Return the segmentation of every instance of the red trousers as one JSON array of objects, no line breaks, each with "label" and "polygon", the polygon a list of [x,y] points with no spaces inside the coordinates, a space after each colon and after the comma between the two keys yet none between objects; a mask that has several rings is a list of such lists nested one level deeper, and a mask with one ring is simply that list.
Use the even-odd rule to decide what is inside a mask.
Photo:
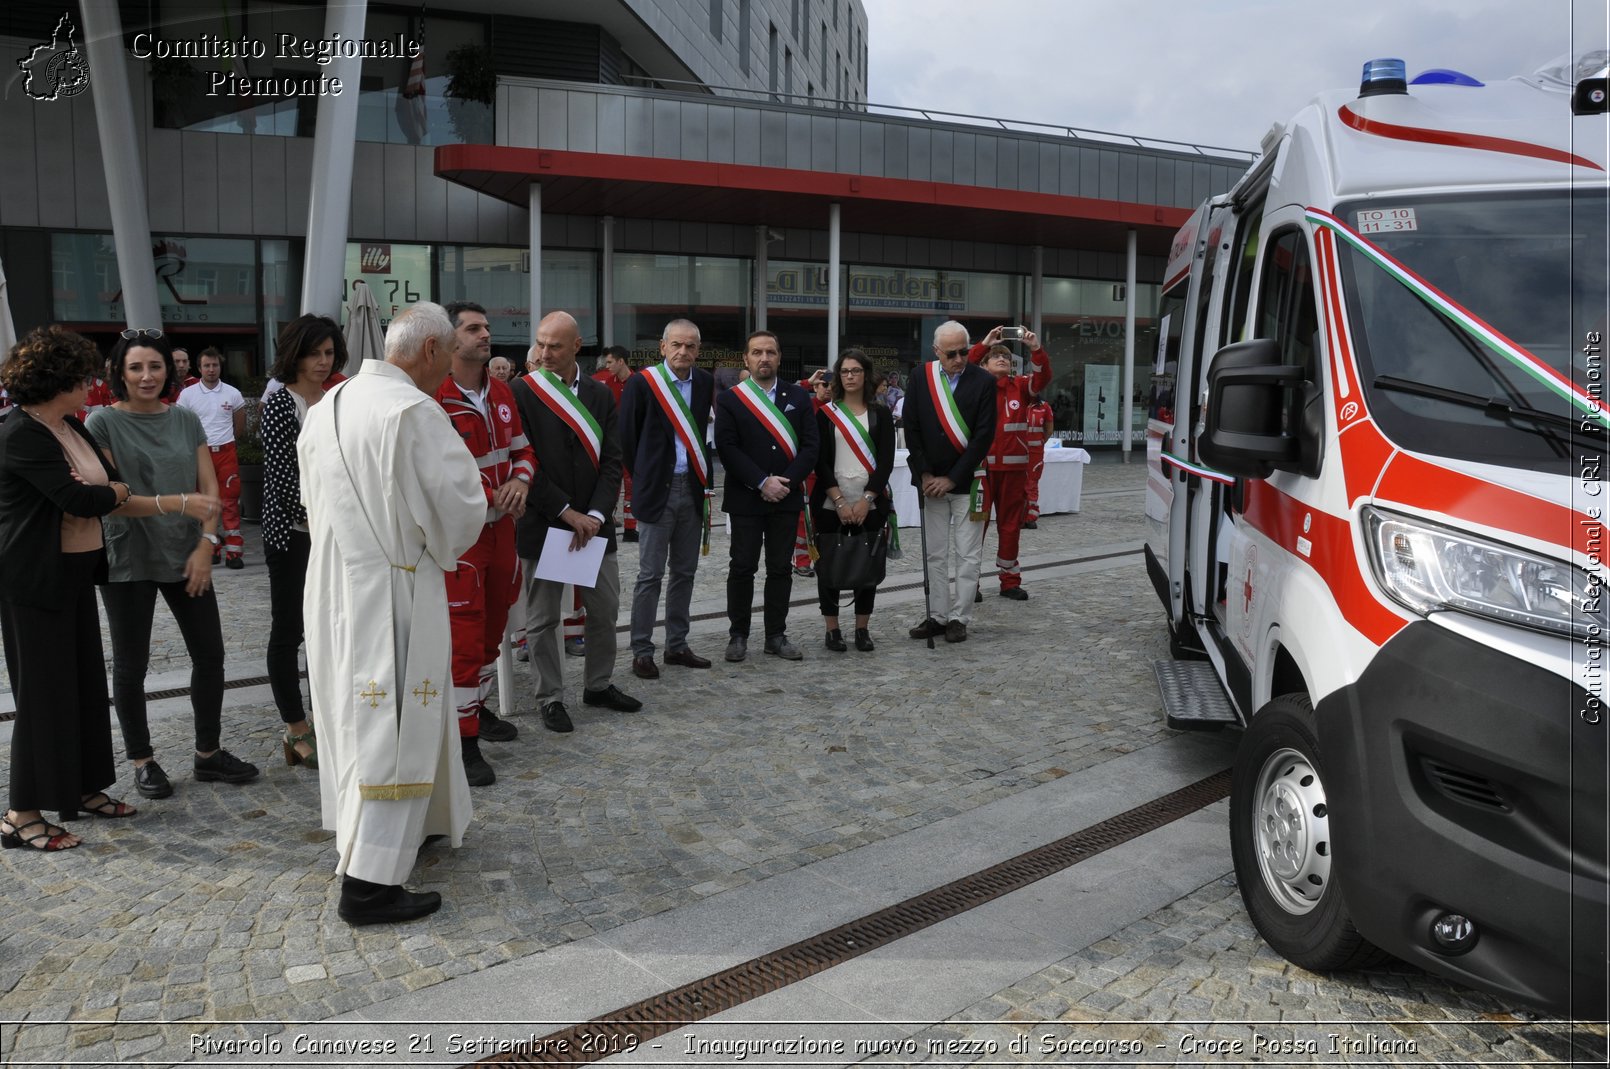
[{"label": "red trousers", "polygon": [[1039,491],[1040,481],[1045,465],[1045,451],[1042,447],[1037,450],[1031,449],[1029,456],[1029,466],[1027,482],[1027,520],[1036,523],[1040,513]]},{"label": "red trousers", "polygon": [[504,516],[485,526],[479,539],[459,560],[456,571],[446,576],[451,631],[453,699],[459,718],[459,734],[465,737],[478,737],[478,712],[490,693],[496,673],[496,663],[511,606],[521,589],[513,517]]},{"label": "red trousers", "polygon": [[632,509],[632,478],[630,473],[623,470],[622,475],[623,515],[623,530],[628,531],[634,531],[638,528]]},{"label": "red trousers", "polygon": [[1000,573],[1000,588],[1004,590],[1020,587],[1022,583],[1018,558],[1021,530],[1027,514],[1027,465],[1008,471],[989,470],[985,484],[988,507],[993,509],[998,538],[998,547],[996,565]]},{"label": "red trousers", "polygon": [[243,543],[239,502],[241,489],[238,458],[235,444],[231,442],[218,447],[209,447],[219,489],[223,550],[229,557],[240,556],[243,552]]}]

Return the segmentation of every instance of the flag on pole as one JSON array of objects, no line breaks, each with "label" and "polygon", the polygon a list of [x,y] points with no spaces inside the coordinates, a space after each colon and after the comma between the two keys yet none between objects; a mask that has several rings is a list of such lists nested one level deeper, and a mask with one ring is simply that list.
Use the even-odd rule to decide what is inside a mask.
[{"label": "flag on pole", "polygon": [[424,5],[415,22],[414,41],[417,45],[417,53],[410,62],[406,78],[398,96],[396,114],[401,129],[409,144],[419,145],[426,141],[428,132],[427,128]]}]

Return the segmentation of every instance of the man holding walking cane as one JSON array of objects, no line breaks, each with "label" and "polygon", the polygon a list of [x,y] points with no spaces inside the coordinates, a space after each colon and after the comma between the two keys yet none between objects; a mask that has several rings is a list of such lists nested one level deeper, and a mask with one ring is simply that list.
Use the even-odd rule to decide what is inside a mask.
[{"label": "man holding walking cane", "polygon": [[[924,364],[910,378],[904,405],[904,420],[912,479],[921,500],[926,619],[910,631],[911,638],[930,640],[942,634],[947,642],[965,642],[979,580],[983,545],[983,461],[994,435],[996,418],[995,387],[993,376],[968,362],[969,334],[957,321],[946,321],[934,331],[935,360]],[[949,579],[951,552],[957,557],[954,585]]]}]

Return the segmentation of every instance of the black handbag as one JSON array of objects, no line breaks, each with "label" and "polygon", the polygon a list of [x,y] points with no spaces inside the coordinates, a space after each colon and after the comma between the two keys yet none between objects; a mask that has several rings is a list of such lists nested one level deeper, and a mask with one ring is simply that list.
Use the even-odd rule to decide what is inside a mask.
[{"label": "black handbag", "polygon": [[819,555],[816,568],[829,590],[852,590],[878,586],[885,579],[888,547],[888,526],[884,525],[874,532],[865,531],[818,533],[816,539]]}]

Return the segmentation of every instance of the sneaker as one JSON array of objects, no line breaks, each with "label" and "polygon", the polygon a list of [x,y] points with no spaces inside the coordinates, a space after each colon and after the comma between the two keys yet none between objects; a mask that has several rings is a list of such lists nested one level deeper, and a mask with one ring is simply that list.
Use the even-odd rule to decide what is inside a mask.
[{"label": "sneaker", "polygon": [[196,757],[194,763],[194,776],[199,781],[218,781],[234,784],[247,783],[257,778],[259,771],[256,766],[237,758],[224,749],[220,749],[208,757]]},{"label": "sneaker", "polygon": [[527,662],[529,659],[529,652],[526,639],[522,638],[514,647],[514,655],[516,659],[521,662]]},{"label": "sneaker", "polygon": [[487,740],[498,742],[511,741],[518,736],[518,728],[508,721],[500,718],[483,705],[478,711],[478,736]]},{"label": "sneaker", "polygon": [[173,789],[170,781],[158,763],[152,760],[143,765],[137,766],[134,771],[134,785],[137,792],[144,797],[152,799],[166,798],[172,795]]},{"label": "sneaker", "polygon": [[811,578],[815,576],[815,572],[811,565],[808,564],[804,565],[798,565],[793,568],[793,575],[804,578]]},{"label": "sneaker", "polygon": [[585,656],[585,641],[584,637],[573,637],[565,640],[564,645],[566,655],[571,656],[580,657]]}]

